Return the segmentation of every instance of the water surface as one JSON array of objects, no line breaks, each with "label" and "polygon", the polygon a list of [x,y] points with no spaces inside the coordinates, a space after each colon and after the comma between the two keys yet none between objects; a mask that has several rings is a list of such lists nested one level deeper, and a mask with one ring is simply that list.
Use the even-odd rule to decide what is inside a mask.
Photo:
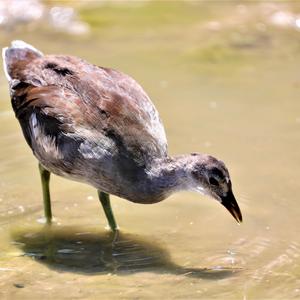
[{"label": "water surface", "polygon": [[48,28],[20,28],[12,32],[4,32],[0,38],[1,45],[7,45],[11,39],[20,38],[32,43],[46,53],[67,53],[83,57],[96,64],[120,69],[136,78],[149,94],[159,111],[166,129],[171,154],[198,152],[209,153],[225,161],[231,173],[234,191],[243,213],[244,223],[239,227],[223,207],[207,197],[191,193],[177,194],[156,205],[140,205],[112,196],[114,212],[121,228],[120,236],[113,236],[107,231],[105,218],[93,188],[53,176],[51,183],[52,201],[55,222],[50,230],[40,223],[43,212],[41,193],[37,163],[26,144],[11,108],[4,74],[0,75],[0,137],[0,296],[4,299],[54,299],[100,299],[196,299],[295,299],[300,297],[300,276],[299,165],[300,161],[299,42],[300,32],[294,27],[277,25],[272,21],[276,12],[300,13],[300,5],[256,3],[247,5],[168,2],[149,2],[141,4],[109,4],[93,7],[85,6],[80,9],[81,19],[91,25],[91,35],[76,37],[54,32]]}]

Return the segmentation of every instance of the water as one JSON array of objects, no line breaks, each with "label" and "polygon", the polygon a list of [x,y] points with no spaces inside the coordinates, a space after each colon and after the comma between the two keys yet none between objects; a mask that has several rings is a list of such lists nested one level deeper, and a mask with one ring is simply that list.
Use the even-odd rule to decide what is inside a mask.
[{"label": "water", "polygon": [[0,77],[1,100],[0,105],[0,157],[0,295],[2,299],[34,298],[54,299],[98,298],[109,299],[295,299],[300,298],[300,230],[298,194],[299,186],[300,141],[299,62],[299,32],[295,26],[274,24],[274,14],[283,11],[296,17],[300,12],[299,4],[276,4],[256,3],[247,5],[194,3],[177,3],[116,4],[90,8],[85,6],[80,9],[81,18],[91,26],[91,35],[76,37],[55,33],[49,28],[35,29],[34,34],[27,29],[1,34],[0,45],[7,45],[11,39],[22,38],[48,53],[69,53],[83,57],[96,64],[120,69],[136,78],[150,95],[159,111],[167,132],[170,154],[205,152],[216,156],[226,162],[231,172],[233,187],[244,217],[244,223],[239,227],[226,210],[215,201],[194,193],[180,193],[156,205],[138,205],[113,196],[113,206],[121,231],[120,236],[113,236],[105,229],[106,222],[94,188],[53,176],[51,183],[52,201],[55,222],[50,230],[40,223],[43,214],[42,201],[37,163],[24,141],[18,124],[11,110],[4,75]]}]

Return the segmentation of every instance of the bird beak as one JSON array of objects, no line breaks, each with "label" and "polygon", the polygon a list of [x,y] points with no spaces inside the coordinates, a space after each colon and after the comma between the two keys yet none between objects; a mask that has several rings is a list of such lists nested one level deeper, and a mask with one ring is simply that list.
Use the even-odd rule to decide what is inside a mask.
[{"label": "bird beak", "polygon": [[231,189],[230,189],[225,197],[221,197],[221,204],[228,210],[238,223],[241,223],[242,221],[242,215],[240,209],[236,200]]}]

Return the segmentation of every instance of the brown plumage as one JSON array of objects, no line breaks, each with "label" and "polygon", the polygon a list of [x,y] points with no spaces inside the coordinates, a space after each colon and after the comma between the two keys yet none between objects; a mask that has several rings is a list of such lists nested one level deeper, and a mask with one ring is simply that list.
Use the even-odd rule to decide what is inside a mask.
[{"label": "brown plumage", "polygon": [[13,41],[12,47],[3,49],[4,66],[10,85],[12,104],[28,144],[43,167],[50,172],[75,180],[86,182],[107,193],[114,194],[134,202],[145,203],[159,202],[177,190],[196,190],[210,195],[227,207],[237,220],[241,221],[241,214],[231,191],[231,181],[225,164],[210,156],[202,154],[192,154],[170,158],[167,153],[167,144],[164,129],[154,105],[139,84],[130,77],[118,71],[93,65],[77,57],[57,55],[44,55],[33,47],[21,41]]}]

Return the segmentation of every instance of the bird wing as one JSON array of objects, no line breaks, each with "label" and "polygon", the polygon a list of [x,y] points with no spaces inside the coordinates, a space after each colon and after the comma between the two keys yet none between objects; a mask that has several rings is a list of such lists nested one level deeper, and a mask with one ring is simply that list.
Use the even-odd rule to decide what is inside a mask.
[{"label": "bird wing", "polygon": [[[167,145],[165,133],[157,111],[149,98],[137,82],[130,77],[120,72],[110,69],[94,66],[76,57],[64,56],[41,56],[27,55],[31,60],[21,61],[13,61],[8,69],[9,74],[12,79],[11,90],[13,106],[19,120],[25,119],[34,112],[35,116],[44,127],[45,132],[59,133],[78,141],[89,140],[106,151],[114,153],[119,152],[126,158],[132,160],[139,166],[144,166],[154,158],[159,158],[167,155]],[[33,128],[26,130],[26,125],[22,126],[25,137],[30,145]],[[34,120],[30,119],[33,124]]]}]

